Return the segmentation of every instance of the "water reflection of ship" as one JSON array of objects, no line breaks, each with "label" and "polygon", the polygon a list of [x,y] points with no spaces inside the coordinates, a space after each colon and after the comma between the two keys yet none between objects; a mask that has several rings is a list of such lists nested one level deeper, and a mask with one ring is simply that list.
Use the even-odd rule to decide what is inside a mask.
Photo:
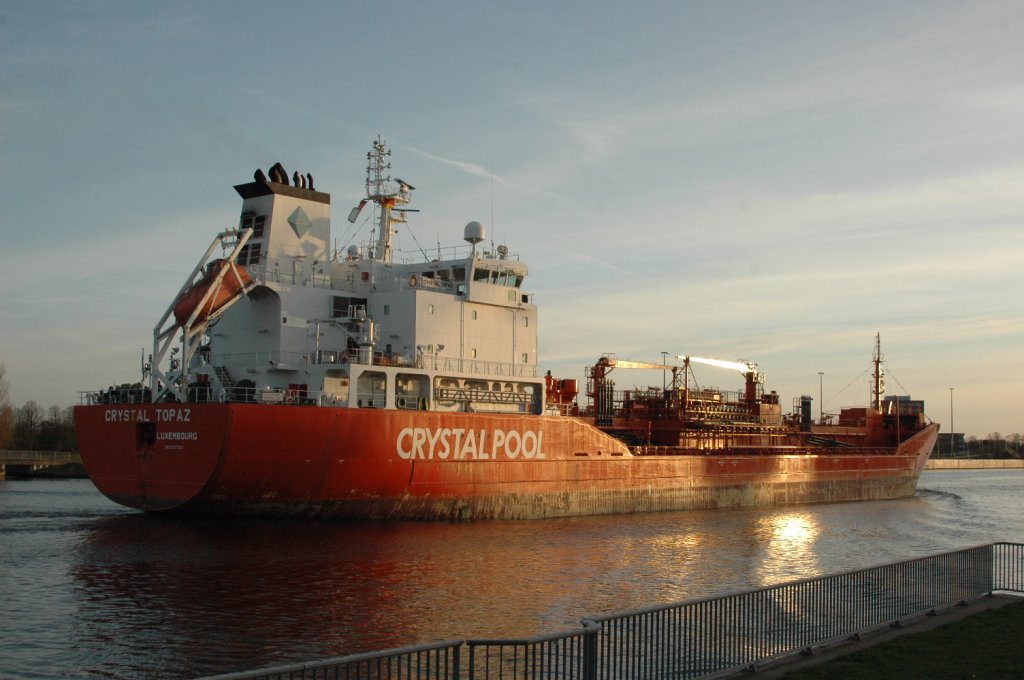
[{"label": "water reflection of ship", "polygon": [[73,585],[72,602],[78,611],[68,623],[74,642],[59,668],[75,668],[68,657],[91,674],[117,677],[194,676],[442,639],[520,636],[575,627],[584,616],[704,597],[902,559],[911,551],[934,552],[951,542],[974,544],[1016,530],[1012,522],[993,527],[990,518],[1012,511],[1012,482],[996,504],[965,507],[953,492],[927,491],[905,501],[577,518],[539,522],[471,524],[384,522],[215,521],[132,514],[73,522],[76,546],[65,564]]},{"label": "water reflection of ship", "polygon": [[138,650],[165,649],[169,667],[192,675],[404,645],[420,639],[422,632],[411,627],[417,617],[388,615],[409,605],[402,587],[409,575],[386,549],[401,526],[358,522],[342,527],[313,523],[298,527],[290,522],[197,522],[133,515],[101,519],[89,527],[89,536],[80,549],[72,576],[89,595],[81,616],[90,618],[90,633],[124,650],[119,656],[129,669]]},{"label": "water reflection of ship", "polygon": [[610,518],[584,518],[522,523],[447,524],[358,521],[346,523],[235,520],[201,521],[139,515],[109,517],[92,523],[76,557],[73,577],[87,596],[81,615],[89,620],[89,634],[107,649],[106,667],[111,656],[130,669],[140,649],[163,649],[168,667],[195,675],[381,649],[440,639],[525,636],[574,626],[586,615],[721,593],[749,585],[723,578],[722,554],[753,565],[760,551],[756,512],[725,513],[698,511],[634,516],[629,523],[610,526]]},{"label": "water reflection of ship", "polygon": [[[82,616],[89,619],[90,633],[130,669],[139,649],[165,648],[169,668],[185,663],[182,673],[202,674],[381,649],[446,638],[528,635],[560,625],[574,625],[585,612],[585,604],[573,601],[567,620],[554,620],[546,612],[558,610],[566,571],[586,572],[593,565],[573,539],[560,548],[556,524],[538,560],[535,525],[464,525],[355,521],[344,524],[279,520],[189,520],[165,516],[128,515],[99,519],[88,526],[88,537],[79,549],[72,577],[88,595]],[[532,606],[508,608],[510,593]]]}]

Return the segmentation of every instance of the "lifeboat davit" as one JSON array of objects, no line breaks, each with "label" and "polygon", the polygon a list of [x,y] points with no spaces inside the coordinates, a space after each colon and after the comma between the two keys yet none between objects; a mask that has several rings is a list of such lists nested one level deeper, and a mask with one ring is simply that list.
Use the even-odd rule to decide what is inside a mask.
[{"label": "lifeboat davit", "polygon": [[[244,266],[235,264],[234,269],[237,275],[229,270],[220,278],[221,271],[232,267],[228,260],[218,259],[209,264],[202,278],[194,285],[183,293],[174,307],[173,313],[178,323],[184,326],[198,306],[203,305],[192,324],[201,323],[215,312],[223,308],[248,289],[252,284],[252,280]],[[203,299],[219,279],[219,288],[203,304]]]}]

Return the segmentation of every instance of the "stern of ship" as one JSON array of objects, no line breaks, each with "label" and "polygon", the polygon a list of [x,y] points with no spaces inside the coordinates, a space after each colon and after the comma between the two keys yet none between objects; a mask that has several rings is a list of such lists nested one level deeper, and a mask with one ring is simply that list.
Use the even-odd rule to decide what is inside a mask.
[{"label": "stern of ship", "polygon": [[118,504],[147,511],[171,510],[183,505],[197,496],[216,474],[221,462],[230,419],[229,406],[224,404],[101,404],[76,406],[75,422],[81,456],[88,475],[98,490]]}]

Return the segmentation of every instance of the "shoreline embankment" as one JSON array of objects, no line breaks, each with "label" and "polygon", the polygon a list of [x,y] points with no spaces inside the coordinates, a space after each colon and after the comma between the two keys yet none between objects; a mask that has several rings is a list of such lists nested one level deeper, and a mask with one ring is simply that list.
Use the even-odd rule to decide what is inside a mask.
[{"label": "shoreline embankment", "polygon": [[983,459],[961,458],[937,459],[932,458],[926,463],[925,470],[957,470],[980,469],[1024,469],[1024,459]]}]

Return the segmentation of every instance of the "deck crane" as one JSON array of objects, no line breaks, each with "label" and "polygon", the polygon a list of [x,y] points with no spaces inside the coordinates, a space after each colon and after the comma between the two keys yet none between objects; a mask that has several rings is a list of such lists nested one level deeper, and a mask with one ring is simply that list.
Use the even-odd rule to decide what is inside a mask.
[{"label": "deck crane", "polygon": [[757,385],[764,383],[764,375],[759,372],[757,364],[746,360],[732,361],[701,357],[676,355],[676,359],[682,359],[684,367],[688,368],[691,363],[698,363],[737,371],[744,375],[746,383],[745,392],[745,402],[752,404],[757,401]]},{"label": "deck crane", "polygon": [[634,369],[672,370],[672,386],[676,385],[677,372],[685,367],[683,366],[619,360],[613,355],[603,355],[594,366],[589,369],[589,383],[588,396],[593,396],[600,391],[605,383],[605,379],[608,373],[615,368]]},{"label": "deck crane", "polygon": [[604,384],[607,374],[615,368],[632,369],[671,370],[673,389],[677,386],[678,371],[682,370],[685,376],[691,363],[697,363],[736,371],[744,375],[746,383],[745,392],[745,400],[749,403],[755,403],[757,399],[757,386],[764,383],[764,376],[758,369],[758,364],[746,360],[732,361],[677,354],[675,358],[683,360],[681,365],[675,365],[619,360],[613,355],[603,355],[590,370],[591,385],[588,391],[589,396],[594,396]]}]

